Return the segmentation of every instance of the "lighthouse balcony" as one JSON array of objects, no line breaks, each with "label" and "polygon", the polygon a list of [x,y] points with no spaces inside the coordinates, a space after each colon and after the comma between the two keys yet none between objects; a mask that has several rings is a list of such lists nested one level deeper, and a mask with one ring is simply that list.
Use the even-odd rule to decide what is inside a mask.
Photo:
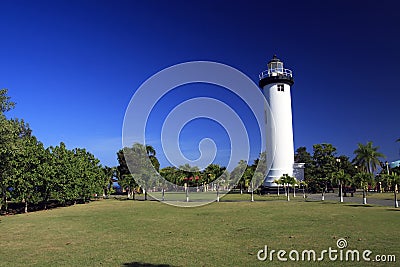
[{"label": "lighthouse balcony", "polygon": [[259,78],[260,80],[265,78],[272,77],[282,77],[293,78],[291,70],[282,68],[274,68],[263,71],[259,76]]}]

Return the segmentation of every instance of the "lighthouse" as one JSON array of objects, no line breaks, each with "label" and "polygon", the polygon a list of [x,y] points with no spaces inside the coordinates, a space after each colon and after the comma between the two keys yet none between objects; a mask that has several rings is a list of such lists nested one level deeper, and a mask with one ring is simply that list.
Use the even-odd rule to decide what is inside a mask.
[{"label": "lighthouse", "polygon": [[285,175],[293,176],[294,154],[292,118],[291,97],[291,87],[294,83],[292,71],[283,67],[283,62],[274,55],[272,59],[268,62],[268,69],[259,75],[259,85],[266,99],[269,106],[265,107],[266,127],[266,150],[267,164],[270,168],[263,185],[267,187],[272,187],[277,185],[273,181]]}]

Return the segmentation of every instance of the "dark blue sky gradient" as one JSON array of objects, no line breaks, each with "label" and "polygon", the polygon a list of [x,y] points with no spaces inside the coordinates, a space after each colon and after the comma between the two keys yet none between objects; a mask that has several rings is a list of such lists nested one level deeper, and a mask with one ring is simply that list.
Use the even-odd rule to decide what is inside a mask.
[{"label": "dark blue sky gradient", "polygon": [[[25,119],[31,126],[35,135],[47,146],[64,141],[69,148],[85,147],[108,165],[117,165],[116,154],[121,145],[121,130],[125,110],[136,89],[152,75],[166,67],[191,60],[207,60],[220,62],[235,67],[257,82],[259,73],[264,70],[269,59],[275,54],[284,61],[285,67],[293,70],[295,81],[292,91],[295,147],[306,146],[311,152],[312,144],[327,142],[338,148],[338,153],[350,156],[359,142],[373,141],[391,161],[399,158],[399,144],[394,141],[400,137],[400,126],[398,116],[400,112],[399,68],[400,56],[400,22],[398,12],[400,5],[397,1],[160,1],[18,1],[0,0],[0,88],[6,88],[18,107],[8,115]],[[189,124],[181,136],[186,140],[197,140],[210,132],[191,131]],[[227,135],[220,127],[212,122],[216,140]],[[191,94],[182,93],[168,103],[185,99]],[[197,130],[202,128],[195,124],[208,122],[192,122]],[[154,130],[160,121],[154,119]],[[225,139],[220,148],[227,147]],[[154,146],[160,150],[155,139]],[[197,86],[192,90],[203,90]],[[162,165],[169,165],[162,159]],[[225,163],[221,157],[218,162]]]}]

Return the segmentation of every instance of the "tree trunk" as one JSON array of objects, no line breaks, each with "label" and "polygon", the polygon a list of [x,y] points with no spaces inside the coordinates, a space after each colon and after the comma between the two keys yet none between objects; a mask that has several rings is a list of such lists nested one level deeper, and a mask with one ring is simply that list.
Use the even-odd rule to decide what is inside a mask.
[{"label": "tree trunk", "polygon": [[397,196],[397,191],[398,187],[396,183],[394,190],[394,194],[395,204],[395,208],[398,208],[399,206]]},{"label": "tree trunk", "polygon": [[287,197],[287,201],[290,201],[290,195],[289,188],[290,187],[286,186],[287,187],[287,191],[286,195]]},{"label": "tree trunk", "polygon": [[28,202],[26,199],[25,202],[24,213],[27,213],[28,211]]},{"label": "tree trunk", "polygon": [[363,189],[363,203],[364,205],[367,204],[366,191],[364,187]]},{"label": "tree trunk", "polygon": [[254,202],[254,194],[253,181],[251,184],[251,202]]},{"label": "tree trunk", "polygon": [[8,207],[6,192],[5,188],[3,186],[2,191],[2,203],[3,203],[2,207],[4,211],[7,211]]},{"label": "tree trunk", "polygon": [[45,193],[45,195],[43,200],[44,204],[44,209],[47,210],[48,198],[49,200],[49,194],[47,190]]}]

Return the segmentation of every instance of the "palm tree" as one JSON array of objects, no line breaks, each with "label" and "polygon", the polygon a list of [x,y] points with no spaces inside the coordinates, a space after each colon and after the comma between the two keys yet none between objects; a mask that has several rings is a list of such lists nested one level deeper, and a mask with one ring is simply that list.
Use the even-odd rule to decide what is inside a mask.
[{"label": "palm tree", "polygon": [[157,158],[156,157],[156,150],[150,145],[146,145],[146,151],[147,155],[149,158],[153,166],[156,170],[158,173],[160,165],[160,164]]},{"label": "palm tree", "polygon": [[[295,179],[294,177],[287,175],[283,175],[280,179],[283,184],[285,188],[285,190],[287,186],[287,192],[286,197],[287,195],[287,201],[290,201],[289,192],[289,187],[291,184],[294,188],[297,183],[296,177]],[[284,191],[286,192],[286,190]],[[295,188],[294,189],[295,191]]]},{"label": "palm tree", "polygon": [[399,206],[397,197],[398,185],[400,181],[400,176],[396,174],[395,173],[393,179],[395,184],[394,189],[394,196],[395,208],[398,208]]},{"label": "palm tree", "polygon": [[146,145],[146,150],[147,154],[150,158],[150,156],[155,156],[156,154],[156,152],[153,146],[149,145]]},{"label": "palm tree", "polygon": [[289,190],[288,185],[286,179],[287,181],[286,177],[288,176],[284,175],[279,179],[281,183],[282,183],[284,187],[285,195],[287,197],[287,201],[290,201]]},{"label": "palm tree", "polygon": [[293,197],[296,197],[296,186],[298,183],[297,179],[295,177],[291,176],[290,177],[289,175],[290,179],[289,181],[291,186],[293,186]]},{"label": "palm tree", "polygon": [[280,179],[275,179],[273,182],[277,184],[278,189],[277,192],[278,197],[280,194],[279,188],[282,183],[282,180]]},{"label": "palm tree", "polygon": [[367,204],[366,192],[367,192],[368,185],[373,182],[372,174],[371,173],[361,172],[359,173],[357,173],[354,178],[356,184],[360,186],[363,190],[363,203],[364,205]]},{"label": "palm tree", "polygon": [[348,183],[350,180],[350,175],[347,174],[343,171],[345,170],[339,170],[338,172],[334,173],[332,173],[332,182],[336,182],[338,183],[339,191],[339,197],[341,204],[343,201],[343,186],[345,186],[347,181]]},{"label": "palm tree", "polygon": [[326,177],[324,178],[319,178],[320,182],[320,187],[322,192],[321,197],[321,201],[324,201],[325,199],[325,191],[327,191],[327,184],[330,179],[328,178],[330,177]]},{"label": "palm tree", "polygon": [[354,151],[355,157],[354,162],[356,165],[361,167],[362,171],[367,172],[371,174],[375,171],[380,164],[379,158],[385,158],[385,155],[377,151],[380,147],[374,147],[371,141],[364,145],[360,143],[358,144],[358,148]]},{"label": "palm tree", "polygon": [[305,182],[304,180],[299,183],[302,188],[303,192],[303,198],[306,198],[305,188],[307,187],[307,182]]},{"label": "palm tree", "polygon": [[397,209],[399,206],[397,197],[398,185],[400,182],[400,177],[398,174],[394,173],[390,174],[384,174],[382,175],[382,179],[384,182],[389,192],[392,188],[394,192],[394,205]]}]

